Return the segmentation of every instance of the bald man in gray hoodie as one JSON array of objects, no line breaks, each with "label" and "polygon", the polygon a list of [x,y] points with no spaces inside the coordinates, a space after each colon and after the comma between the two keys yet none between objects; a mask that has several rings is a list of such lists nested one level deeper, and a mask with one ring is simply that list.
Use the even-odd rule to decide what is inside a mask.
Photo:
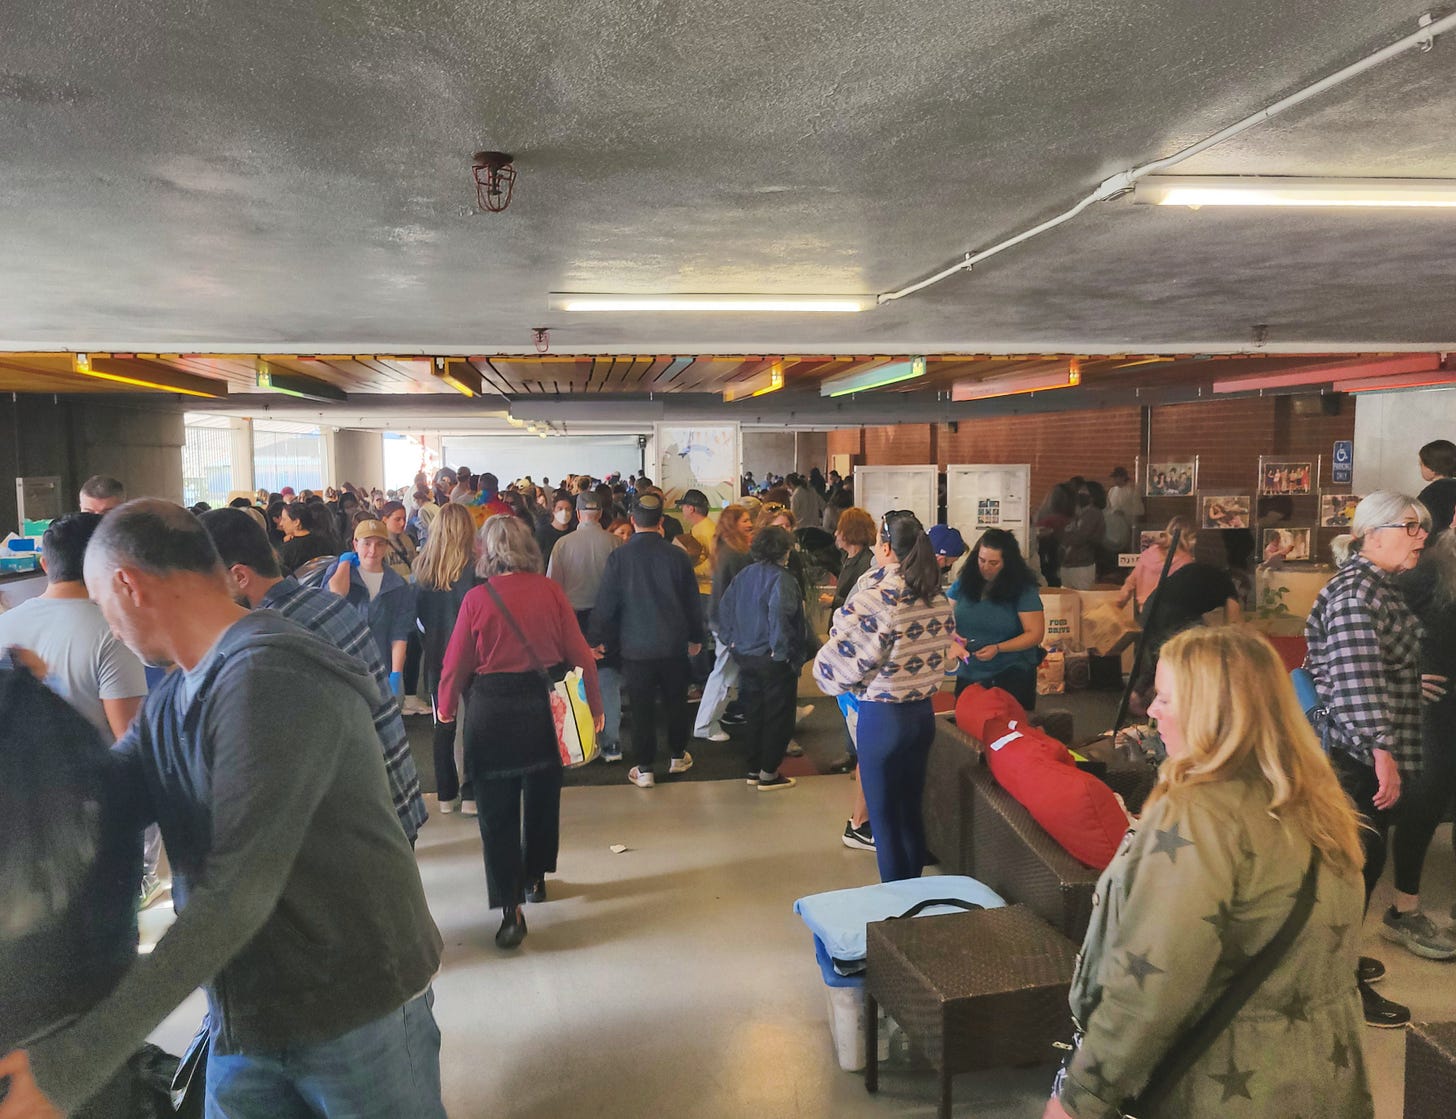
[{"label": "bald man in gray hoodie", "polygon": [[[37,1116],[74,1111],[115,1073],[141,1041],[199,984],[206,989],[212,1033],[207,1072],[208,1111],[244,1118],[322,1114],[440,1119],[439,1041],[430,986],[442,949],[410,846],[394,811],[370,711],[378,686],[362,665],[273,611],[247,612],[233,603],[221,563],[208,535],[186,510],[167,502],[141,499],[114,510],[95,533],[86,556],[87,587],[115,633],[147,663],[175,665],[115,750],[137,827],[158,821],[172,861],[177,918],[150,955],[140,956],[108,996],[66,1028],[0,1060],[0,1075],[12,1078],[4,1115]],[[286,726],[277,716],[277,697],[296,689],[308,680],[307,696],[291,708]]]}]

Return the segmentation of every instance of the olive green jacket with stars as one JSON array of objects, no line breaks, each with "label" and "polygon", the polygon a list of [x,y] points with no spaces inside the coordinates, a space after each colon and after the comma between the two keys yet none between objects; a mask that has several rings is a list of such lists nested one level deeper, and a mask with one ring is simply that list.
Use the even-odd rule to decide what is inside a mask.
[{"label": "olive green jacket with stars", "polygon": [[[1309,860],[1310,844],[1268,814],[1269,793],[1259,780],[1234,779],[1189,788],[1177,806],[1164,797],[1135,825],[1097,885],[1093,914],[1073,981],[1069,1003],[1084,1037],[1057,1083],[1063,1107],[1078,1119],[1118,1116],[1120,1103],[1140,1093],[1156,1065],[1252,955],[1272,939],[1290,913]],[[1304,928],[1280,963],[1154,1114],[1189,1119],[1206,1116],[1347,1119],[1374,1115],[1360,1044],[1363,1020],[1355,979],[1364,890],[1358,872],[1338,874],[1326,859],[1319,871],[1316,906]]]}]

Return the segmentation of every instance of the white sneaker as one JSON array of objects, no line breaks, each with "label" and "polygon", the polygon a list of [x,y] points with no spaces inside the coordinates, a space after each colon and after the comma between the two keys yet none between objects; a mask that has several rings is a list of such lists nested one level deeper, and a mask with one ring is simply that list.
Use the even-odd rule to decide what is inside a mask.
[{"label": "white sneaker", "polygon": [[633,766],[629,772],[629,780],[635,785],[640,788],[652,788],[655,784],[655,778],[652,772],[642,772],[639,767]]},{"label": "white sneaker", "polygon": [[406,716],[420,716],[432,714],[432,705],[423,702],[415,696],[407,696],[401,706],[402,714]]},{"label": "white sneaker", "polygon": [[706,733],[699,733],[695,732],[695,737],[711,742],[719,743],[731,740],[731,736],[725,731],[721,729],[716,730],[712,730]]},{"label": "white sneaker", "polygon": [[452,799],[439,801],[439,809],[442,814],[451,814],[460,811],[462,804],[461,798],[458,796]]},{"label": "white sneaker", "polygon": [[807,704],[796,707],[796,723],[801,721],[809,716],[815,709],[815,704]]},{"label": "white sneaker", "polygon": [[463,815],[473,817],[478,815],[477,803],[473,800],[462,800],[460,803],[460,810]]},{"label": "white sneaker", "polygon": [[675,757],[671,759],[669,770],[669,774],[679,774],[684,773],[691,769],[694,763],[692,756],[689,752],[685,751],[684,755],[679,758]]}]

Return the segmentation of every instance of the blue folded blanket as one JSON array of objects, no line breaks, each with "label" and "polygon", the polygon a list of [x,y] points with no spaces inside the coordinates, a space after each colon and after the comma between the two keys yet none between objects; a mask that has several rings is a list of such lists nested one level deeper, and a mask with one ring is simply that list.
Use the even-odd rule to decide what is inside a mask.
[{"label": "blue folded blanket", "polygon": [[[798,899],[793,907],[835,961],[862,961],[866,954],[866,924],[899,916],[921,901],[937,898],[952,898],[990,908],[1003,907],[1006,903],[997,893],[975,879],[965,876],[938,875],[815,894]],[[922,916],[964,911],[955,907],[935,906],[924,910]]]}]

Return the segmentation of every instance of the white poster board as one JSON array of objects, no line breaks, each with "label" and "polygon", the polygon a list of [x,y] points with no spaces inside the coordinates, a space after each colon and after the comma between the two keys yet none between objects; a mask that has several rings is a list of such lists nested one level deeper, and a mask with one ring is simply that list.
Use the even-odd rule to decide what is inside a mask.
[{"label": "white poster board", "polygon": [[664,492],[671,508],[689,488],[703,491],[712,509],[720,509],[737,499],[741,474],[741,432],[739,423],[719,424],[656,424],[654,432],[656,474],[653,480]]},{"label": "white poster board", "polygon": [[854,472],[854,502],[878,521],[890,510],[911,510],[927,529],[938,522],[938,468],[933,464],[902,466],[857,466]]},{"label": "white poster board", "polygon": [[1029,504],[1030,464],[952,464],[947,466],[947,524],[961,532],[968,546],[973,546],[987,528],[996,527],[1012,531],[1025,554],[1031,539],[1030,528],[1031,511]]}]

